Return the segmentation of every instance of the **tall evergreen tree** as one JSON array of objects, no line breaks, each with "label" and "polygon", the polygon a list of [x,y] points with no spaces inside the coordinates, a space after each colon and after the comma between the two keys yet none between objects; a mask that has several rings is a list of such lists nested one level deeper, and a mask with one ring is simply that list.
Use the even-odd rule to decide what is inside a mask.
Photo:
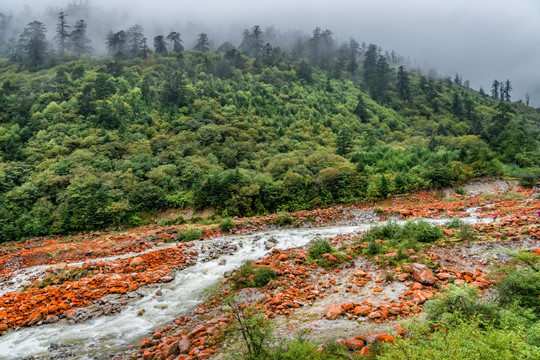
[{"label": "tall evergreen tree", "polygon": [[155,37],[154,38],[154,51],[157,53],[161,54],[162,56],[166,56],[168,55],[167,44],[163,35],[159,35]]},{"label": "tall evergreen tree", "polygon": [[58,14],[58,21],[56,29],[56,34],[55,39],[58,45],[58,52],[60,57],[62,57],[68,45],[69,35],[68,30],[69,26],[66,19],[67,15],[63,11]]},{"label": "tall evergreen tree", "polygon": [[495,79],[492,84],[491,93],[493,98],[498,100],[499,98],[499,88],[500,84],[498,80]]},{"label": "tall evergreen tree", "polygon": [[107,37],[107,45],[108,53],[114,57],[125,57],[127,50],[127,36],[124,30],[121,30],[115,33],[111,32],[110,31]]},{"label": "tall evergreen tree", "polygon": [[181,34],[178,32],[172,32],[167,35],[167,39],[173,42],[173,51],[177,53],[179,53],[184,50],[184,49],[181,38]]},{"label": "tall evergreen tree", "polygon": [[397,88],[399,97],[403,100],[408,100],[410,97],[409,79],[409,75],[405,69],[403,65],[398,68],[397,79]]},{"label": "tall evergreen tree", "polygon": [[365,56],[363,64],[364,76],[364,82],[369,91],[373,94],[377,86],[377,69],[378,49],[376,45],[370,44],[364,56]]},{"label": "tall evergreen tree", "polygon": [[509,79],[507,79],[505,83],[504,88],[505,101],[507,101],[509,102],[511,98],[510,93],[512,89],[511,83]]},{"label": "tall evergreen tree", "polygon": [[48,45],[46,39],[46,28],[44,24],[38,21],[34,21],[29,23],[19,38],[18,46],[25,59],[27,59],[31,65],[38,68],[45,64],[46,58],[46,53],[48,49]]},{"label": "tall evergreen tree", "polygon": [[201,33],[198,35],[198,39],[196,45],[194,46],[194,50],[197,51],[206,52],[210,50],[210,46],[208,37],[206,33]]},{"label": "tall evergreen tree", "polygon": [[145,53],[147,50],[147,44],[146,46],[147,41],[143,33],[144,31],[141,25],[134,25],[128,29],[126,33],[127,47],[128,55],[133,58],[141,56],[145,57]]},{"label": "tall evergreen tree", "polygon": [[73,52],[79,56],[85,54],[89,54],[92,50],[90,45],[91,41],[87,36],[87,23],[83,20],[78,20],[75,24],[69,38],[69,47]]}]

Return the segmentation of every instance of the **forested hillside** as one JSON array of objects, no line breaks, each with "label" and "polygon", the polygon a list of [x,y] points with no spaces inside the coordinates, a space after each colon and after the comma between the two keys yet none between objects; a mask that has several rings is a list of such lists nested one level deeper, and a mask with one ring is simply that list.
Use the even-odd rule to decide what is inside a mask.
[{"label": "forested hillside", "polygon": [[[15,59],[0,58],[0,240],[10,240],[55,233],[68,233],[119,225],[135,226],[144,223],[145,215],[164,208],[212,207],[226,216],[249,215],[298,210],[365,199],[378,199],[426,188],[441,187],[479,177],[497,175],[519,176],[528,185],[535,183],[540,167],[540,112],[523,104],[499,100],[499,93],[490,96],[461,85],[461,79],[434,79],[405,68],[371,44],[363,51],[350,51],[359,44],[337,48],[332,52],[292,53],[245,43],[238,51],[229,43],[215,52],[204,46],[189,52],[180,47],[168,50],[154,39],[155,51],[125,56],[118,50],[112,56],[92,57],[70,52],[47,66]],[[305,44],[313,46],[325,33],[315,33]],[[114,47],[113,37],[109,39],[110,50]]]}]

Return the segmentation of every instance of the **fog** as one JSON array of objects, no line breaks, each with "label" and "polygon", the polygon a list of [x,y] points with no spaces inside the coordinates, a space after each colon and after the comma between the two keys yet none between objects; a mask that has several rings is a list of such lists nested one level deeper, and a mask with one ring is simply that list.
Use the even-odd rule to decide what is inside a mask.
[{"label": "fog", "polygon": [[[337,0],[333,1],[311,0],[290,1],[278,0],[265,2],[241,0],[231,1],[201,0],[197,2],[168,0],[145,1],[141,0],[90,0],[91,15],[88,21],[88,30],[93,37],[104,37],[109,30],[117,31],[139,23],[145,28],[145,35],[150,39],[157,34],[180,30],[186,47],[190,48],[199,32],[207,32],[215,47],[228,40],[238,45],[244,28],[260,25],[264,29],[272,25],[281,32],[282,37],[292,39],[290,32],[296,30],[309,33],[317,26],[333,30],[337,40],[348,40],[351,36],[360,42],[374,43],[389,51],[394,50],[400,55],[410,58],[413,64],[422,67],[426,73],[432,68],[444,76],[459,73],[464,80],[470,80],[471,86],[477,89],[481,86],[489,93],[492,81],[510,79],[513,85],[512,100],[524,99],[527,91],[531,96],[531,105],[540,107],[540,5],[539,0],[515,0],[510,2],[499,0]],[[31,20],[37,19],[47,24],[51,38],[54,31],[55,17],[59,9],[65,9],[69,0],[0,0],[0,11],[12,15],[22,27]],[[96,51],[103,51],[103,41],[93,40]]]}]

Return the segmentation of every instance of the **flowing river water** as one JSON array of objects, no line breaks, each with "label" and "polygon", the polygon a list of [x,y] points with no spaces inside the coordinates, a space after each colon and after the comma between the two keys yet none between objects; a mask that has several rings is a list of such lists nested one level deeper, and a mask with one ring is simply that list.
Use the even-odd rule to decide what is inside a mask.
[{"label": "flowing river water", "polygon": [[[0,339],[0,359],[109,359],[111,354],[124,350],[130,345],[136,345],[155,329],[171,322],[178,316],[193,311],[204,299],[208,292],[223,278],[225,273],[239,267],[244,261],[261,259],[270,252],[264,244],[272,238],[274,248],[283,249],[307,245],[312,239],[325,238],[367,230],[377,223],[354,226],[334,226],[319,228],[295,229],[282,229],[239,236],[230,236],[197,242],[196,247],[201,249],[197,263],[192,266],[177,272],[174,281],[161,285],[162,296],[155,296],[155,289],[148,289],[146,296],[130,301],[122,311],[112,316],[104,316],[74,324],[69,324],[64,320],[57,323],[11,331]],[[208,254],[203,250],[214,247],[219,248],[219,243],[236,244],[238,249],[232,253],[223,254],[212,260],[204,261]],[[492,219],[477,218],[475,214],[476,208],[467,209],[469,216],[461,220],[468,223],[488,222]],[[25,284],[25,278],[43,269],[38,268],[19,272],[16,284]],[[450,219],[427,219],[431,223],[442,224]],[[3,292],[14,291],[12,286]],[[144,314],[138,314],[144,308]]]}]

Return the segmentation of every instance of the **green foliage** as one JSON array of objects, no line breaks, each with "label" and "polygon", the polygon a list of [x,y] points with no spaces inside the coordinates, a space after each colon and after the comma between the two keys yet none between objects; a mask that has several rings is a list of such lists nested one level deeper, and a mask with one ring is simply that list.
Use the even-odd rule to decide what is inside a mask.
[{"label": "green foliage", "polygon": [[414,329],[414,336],[407,339],[397,339],[395,344],[385,344],[376,356],[376,360],[400,360],[404,359],[417,360],[434,360],[445,359],[468,360],[478,359],[487,360],[505,360],[509,359],[520,360],[531,360],[540,358],[540,348],[527,343],[519,330],[498,329],[475,321],[463,322],[456,325],[444,326],[435,331],[431,331],[426,327],[421,327]]},{"label": "green foliage", "polygon": [[272,270],[268,268],[259,268],[259,267],[254,269],[254,277],[253,279],[255,287],[260,287],[264,286],[269,282],[277,277],[277,274]]},{"label": "green foliage", "polygon": [[494,304],[480,300],[477,289],[469,286],[457,286],[451,285],[449,290],[442,295],[429,301],[425,307],[428,321],[439,323],[441,322],[454,324],[464,320],[479,319],[493,321],[498,315],[497,311],[498,307]]},{"label": "green foliage", "polygon": [[477,236],[473,226],[468,224],[463,223],[459,225],[458,238],[462,241],[467,241],[474,240]]},{"label": "green foliage", "polygon": [[279,212],[276,216],[275,223],[280,226],[288,225],[293,224],[294,220],[292,216],[288,213],[286,212]]},{"label": "green foliage", "polygon": [[231,218],[224,218],[220,223],[220,230],[226,232],[228,232],[235,228],[236,225],[235,224]]},{"label": "green foliage", "polygon": [[187,242],[200,239],[203,236],[203,232],[199,230],[193,229],[190,229],[179,232],[177,236],[177,241],[182,242]]},{"label": "green foliage", "polygon": [[268,268],[262,267],[253,267],[253,263],[250,261],[245,261],[241,267],[233,273],[233,274],[229,279],[229,283],[234,290],[250,287],[260,287],[265,286],[269,282],[277,277],[277,274],[272,270]]},{"label": "green foliage", "polygon": [[499,303],[504,306],[516,302],[519,306],[532,309],[536,314],[540,314],[540,272],[531,268],[519,268],[503,278],[497,286],[499,297]]},{"label": "green foliage", "polygon": [[82,269],[71,270],[58,270],[49,274],[39,281],[34,284],[33,283],[33,287],[39,288],[43,288],[47,286],[53,285],[59,285],[67,281],[75,281],[82,278],[92,274],[92,270]]},{"label": "green foliage", "polygon": [[449,221],[445,223],[445,227],[449,229],[459,229],[464,223],[460,218],[456,217],[454,217]]},{"label": "green foliage", "polygon": [[441,228],[437,225],[432,225],[424,220],[420,220],[416,221],[408,221],[403,227],[394,222],[390,221],[382,225],[374,226],[362,236],[362,241],[372,241],[377,239],[384,240],[390,240],[392,245],[397,245],[409,242],[412,248],[414,246],[414,242],[431,243],[441,239],[443,235]]},{"label": "green foliage", "polygon": [[321,258],[323,254],[332,252],[332,248],[328,240],[326,239],[317,239],[310,244],[308,251],[308,255],[310,259],[316,260]]},{"label": "green foliage", "polygon": [[[19,68],[9,61],[0,61],[0,242],[42,235],[75,233],[108,227],[137,226],[156,212],[170,208],[211,208],[224,217],[245,216],[294,211],[366,199],[378,199],[431,187],[441,187],[479,177],[506,174],[522,179],[525,185],[532,186],[540,173],[538,113],[522,104],[495,101],[463,87],[419,75],[401,68],[396,79],[390,63],[379,54],[376,44],[369,46],[361,72],[357,56],[341,58],[331,49],[279,57],[266,46],[266,53],[257,46],[247,51],[258,59],[250,59],[231,48],[223,52],[207,51],[205,36],[201,36],[201,51],[183,51],[178,33],[168,35],[176,50],[152,55],[140,47],[142,29],[133,26],[129,33],[111,33],[111,50],[117,58],[93,57],[91,69],[87,60],[56,59],[57,66],[41,46],[44,32],[41,23],[30,23],[20,41],[38,41],[32,52],[16,53],[11,61],[28,64],[35,72]],[[331,38],[331,32],[317,31],[308,47]],[[78,55],[88,51],[82,23],[80,27]],[[134,41],[121,57],[118,51],[125,36]],[[282,214],[277,222],[286,224],[291,220]]]}]

